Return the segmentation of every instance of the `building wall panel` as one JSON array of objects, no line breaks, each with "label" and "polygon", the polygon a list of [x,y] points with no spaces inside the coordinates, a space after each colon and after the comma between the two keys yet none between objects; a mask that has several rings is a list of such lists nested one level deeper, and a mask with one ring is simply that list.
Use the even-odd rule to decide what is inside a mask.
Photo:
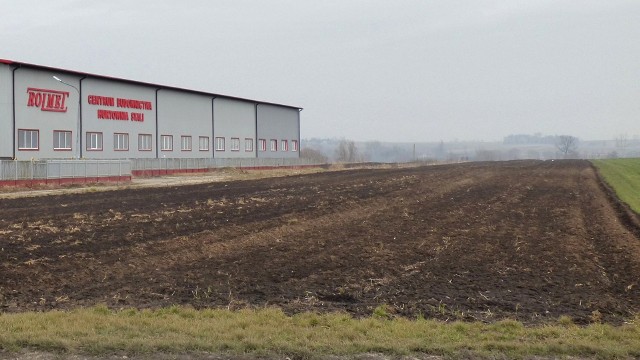
[{"label": "building wall panel", "polygon": [[7,64],[0,64],[0,133],[2,137],[0,140],[0,158],[4,158],[8,159],[13,157],[13,142],[11,138],[11,135],[13,131],[13,112],[12,99],[13,95],[12,86],[12,80],[11,67]]},{"label": "building wall panel", "polygon": [[[83,97],[82,116],[83,123],[82,134],[83,157],[99,159],[128,158],[155,158],[158,144],[156,144],[156,88],[111,80],[90,78],[82,80],[82,93]],[[88,150],[87,133],[102,133],[102,150]],[[129,149],[125,151],[115,149],[115,133],[122,134],[128,134],[129,144]],[[142,148],[139,143],[140,135],[151,135],[151,148]]]},{"label": "building wall panel", "polygon": [[[161,138],[163,135],[172,136],[173,142],[173,147],[171,151],[159,149],[160,158],[213,158],[212,96],[208,96],[173,90],[159,90],[158,95],[158,134]],[[191,151],[182,149],[182,136],[191,137]],[[200,150],[200,137],[206,137],[208,141],[208,150]]]},{"label": "building wall panel", "polygon": [[[72,85],[78,87],[79,76],[63,75],[54,71],[26,68],[20,68],[15,71],[15,106],[16,128],[15,134],[16,158],[20,160],[60,158],[72,158],[77,157],[77,144],[76,140],[78,125],[79,94],[76,90],[53,79],[53,76],[59,76]],[[39,143],[37,149],[20,149],[18,138],[21,129],[38,132]],[[54,131],[70,131],[72,135],[71,150],[54,150]]]},{"label": "building wall panel", "polygon": [[[221,98],[214,99],[214,138],[220,138],[224,138],[224,150],[215,150],[214,158],[256,158],[256,125],[255,104],[252,102]],[[233,138],[238,140],[239,146],[238,150],[232,149]],[[251,143],[251,149],[247,149],[246,143],[249,139]],[[214,149],[216,144],[214,139]]]},{"label": "building wall panel", "polygon": [[[263,158],[290,158],[299,157],[299,146],[300,142],[299,135],[299,110],[297,109],[278,106],[274,105],[261,104],[257,106],[258,134],[258,138],[266,140],[266,151],[258,151],[258,157]],[[274,139],[277,143],[276,150],[272,150],[271,143]],[[293,151],[293,144],[294,140],[298,145],[298,151]],[[283,141],[286,141],[288,149],[283,148]]]}]

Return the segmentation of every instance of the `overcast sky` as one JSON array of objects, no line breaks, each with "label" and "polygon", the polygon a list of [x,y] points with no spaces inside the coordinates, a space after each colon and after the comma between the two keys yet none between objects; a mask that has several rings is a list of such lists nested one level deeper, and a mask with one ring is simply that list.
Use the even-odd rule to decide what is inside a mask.
[{"label": "overcast sky", "polygon": [[585,140],[612,139],[622,134],[640,136],[640,0],[467,0],[408,0],[404,1],[356,0],[132,0],[0,0],[0,58],[303,107],[302,138],[331,137],[359,140],[404,141],[500,140],[506,135],[519,133],[570,134]]}]

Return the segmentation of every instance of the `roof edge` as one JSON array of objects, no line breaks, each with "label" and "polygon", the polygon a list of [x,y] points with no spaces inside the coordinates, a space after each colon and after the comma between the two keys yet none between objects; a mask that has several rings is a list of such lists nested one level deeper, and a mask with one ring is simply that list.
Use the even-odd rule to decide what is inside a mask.
[{"label": "roof edge", "polygon": [[0,59],[0,63],[17,65],[31,68],[42,69],[52,71],[57,71],[100,79],[119,81],[137,85],[146,86],[159,87],[164,89],[188,92],[190,93],[230,99],[251,102],[259,104],[279,106],[294,109],[303,110],[302,107],[277,103],[262,101],[258,100],[227,95],[177,87],[154,83],[150,83],[134,80],[103,75],[95,74],[72,70],[21,62],[4,59]]}]

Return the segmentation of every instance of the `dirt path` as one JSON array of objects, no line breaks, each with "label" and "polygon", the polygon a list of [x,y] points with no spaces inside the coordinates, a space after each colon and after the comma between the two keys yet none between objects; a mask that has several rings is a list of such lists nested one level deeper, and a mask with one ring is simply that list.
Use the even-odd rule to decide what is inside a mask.
[{"label": "dirt path", "polygon": [[535,324],[568,315],[580,323],[599,319],[617,324],[640,310],[640,242],[620,221],[604,193],[590,164],[584,161],[520,162],[452,165],[402,169],[355,170],[235,182],[226,182],[0,200],[0,311],[44,310],[106,303],[113,307],[154,307],[182,304],[205,307],[281,306],[286,312],[344,310],[356,315],[369,315],[382,303],[395,315],[492,321],[509,317]]}]

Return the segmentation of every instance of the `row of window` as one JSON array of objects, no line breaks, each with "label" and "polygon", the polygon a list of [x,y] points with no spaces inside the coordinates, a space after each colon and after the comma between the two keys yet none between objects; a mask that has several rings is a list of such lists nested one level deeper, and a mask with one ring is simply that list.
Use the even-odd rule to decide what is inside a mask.
[{"label": "row of window", "polygon": [[[289,140],[280,140],[280,142],[276,139],[270,139],[270,151],[298,151],[298,140],[291,140],[291,146],[289,146]],[[215,151],[224,151],[226,150],[224,137],[215,137]],[[240,151],[240,138],[231,138],[230,149],[232,151]],[[253,152],[254,140],[251,138],[245,138],[244,145],[245,143],[245,151],[249,152]],[[263,152],[267,150],[267,139],[258,139],[258,150]]]},{"label": "row of window", "polygon": [[[39,150],[39,130],[18,129],[18,149],[23,150]],[[54,150],[64,151],[68,151],[72,150],[72,131],[55,130],[53,133],[53,144]],[[103,133],[97,132],[86,132],[86,150],[91,151],[103,151]],[[289,147],[289,140],[284,140],[270,139],[270,151],[298,151],[298,140],[291,140],[291,147]],[[129,151],[129,134],[125,133],[114,133],[113,141],[114,151]],[[138,151],[152,151],[152,134],[138,134]],[[161,151],[173,151],[173,135],[161,135]],[[181,136],[181,142],[180,147],[181,151],[192,151],[192,136]],[[209,151],[209,137],[205,136],[199,136],[198,143],[198,149],[201,151]],[[215,137],[215,151],[225,151],[225,137]],[[230,138],[230,151],[240,151],[240,138]],[[253,152],[254,138],[244,138],[244,150],[247,152]],[[258,151],[267,151],[267,139],[258,139]]]}]

